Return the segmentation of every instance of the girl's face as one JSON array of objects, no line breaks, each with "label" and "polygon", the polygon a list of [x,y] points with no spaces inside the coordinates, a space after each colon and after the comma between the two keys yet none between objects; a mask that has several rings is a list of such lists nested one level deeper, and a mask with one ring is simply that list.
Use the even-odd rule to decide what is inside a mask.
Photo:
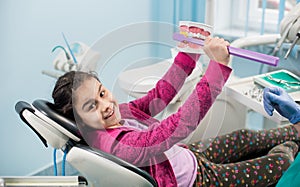
[{"label": "girl's face", "polygon": [[112,128],[120,126],[120,122],[121,118],[117,101],[113,98],[112,93],[103,86],[99,81],[94,78],[91,78],[86,80],[76,89],[74,93],[75,95],[74,100],[75,98],[74,106],[75,104],[75,109],[84,124],[96,129],[101,129]]}]

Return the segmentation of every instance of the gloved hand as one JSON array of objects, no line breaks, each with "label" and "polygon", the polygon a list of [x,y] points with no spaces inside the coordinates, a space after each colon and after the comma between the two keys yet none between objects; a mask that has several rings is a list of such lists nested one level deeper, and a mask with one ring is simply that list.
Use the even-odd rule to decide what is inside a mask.
[{"label": "gloved hand", "polygon": [[300,107],[290,96],[285,90],[279,87],[272,87],[268,88],[265,88],[263,94],[263,102],[265,111],[272,117],[274,109],[276,109],[281,115],[285,117],[293,124],[294,124],[300,121]]}]

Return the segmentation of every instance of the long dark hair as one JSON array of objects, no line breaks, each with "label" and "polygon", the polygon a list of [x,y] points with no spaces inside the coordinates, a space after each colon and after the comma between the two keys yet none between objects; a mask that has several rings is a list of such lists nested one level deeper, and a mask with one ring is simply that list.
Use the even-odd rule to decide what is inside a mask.
[{"label": "long dark hair", "polygon": [[77,89],[84,81],[91,78],[95,78],[96,79],[100,82],[99,78],[97,77],[96,73],[92,72],[72,71],[70,71],[59,77],[56,83],[52,93],[52,97],[54,101],[54,105],[57,110],[66,117],[70,119],[75,120],[75,116],[76,112],[73,108],[73,91]]}]

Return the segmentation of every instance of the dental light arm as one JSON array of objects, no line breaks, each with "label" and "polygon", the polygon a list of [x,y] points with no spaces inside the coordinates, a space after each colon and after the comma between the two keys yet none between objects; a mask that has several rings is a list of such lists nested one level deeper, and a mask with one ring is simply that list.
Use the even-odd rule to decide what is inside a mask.
[{"label": "dental light arm", "polygon": [[[270,65],[275,66],[277,66],[278,63],[280,58],[272,56],[256,52],[244,49],[237,48],[229,46],[228,48],[228,52],[232,55],[247,59]],[[185,37],[183,34],[175,33],[173,35],[173,39],[182,42],[189,42],[202,46],[204,45],[204,41],[202,40],[189,37]]]},{"label": "dental light arm", "polygon": [[276,53],[279,49],[284,41],[288,42],[292,43],[292,44],[287,52],[285,56],[285,60],[288,57],[291,51],[294,47],[295,45],[299,45],[300,43],[299,39],[300,35],[300,3],[298,3],[282,20],[280,24],[280,32],[281,38],[277,44],[273,52],[273,54],[277,54]]}]

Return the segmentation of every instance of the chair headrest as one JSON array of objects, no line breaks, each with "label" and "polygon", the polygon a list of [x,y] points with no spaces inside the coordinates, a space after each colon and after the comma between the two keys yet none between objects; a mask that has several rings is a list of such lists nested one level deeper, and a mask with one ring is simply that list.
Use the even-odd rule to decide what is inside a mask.
[{"label": "chair headrest", "polygon": [[72,146],[76,144],[82,144],[87,145],[87,144],[81,135],[79,129],[74,121],[67,118],[62,115],[57,111],[52,103],[42,99],[37,99],[31,105],[24,101],[20,101],[16,103],[15,108],[16,112],[19,114],[21,119],[35,132],[46,147],[48,147],[47,143],[49,143],[52,147],[57,148],[62,148],[69,141],[68,145]]},{"label": "chair headrest", "polygon": [[25,118],[23,115],[23,111],[26,110],[31,111],[29,112],[34,113],[35,110],[33,109],[32,105],[31,105],[28,103],[24,101],[18,101],[15,106],[15,109],[16,111],[19,115],[23,122],[24,122],[33,130],[43,143],[46,146],[44,147],[48,147],[47,142],[47,140],[33,127],[32,126]]},{"label": "chair headrest", "polygon": [[55,122],[60,125],[69,132],[82,140],[84,140],[83,139],[78,128],[76,124],[73,120],[67,118],[62,115],[55,109],[54,104],[51,103],[45,100],[39,99],[37,100],[35,100],[32,104],[34,107],[46,116]]}]

